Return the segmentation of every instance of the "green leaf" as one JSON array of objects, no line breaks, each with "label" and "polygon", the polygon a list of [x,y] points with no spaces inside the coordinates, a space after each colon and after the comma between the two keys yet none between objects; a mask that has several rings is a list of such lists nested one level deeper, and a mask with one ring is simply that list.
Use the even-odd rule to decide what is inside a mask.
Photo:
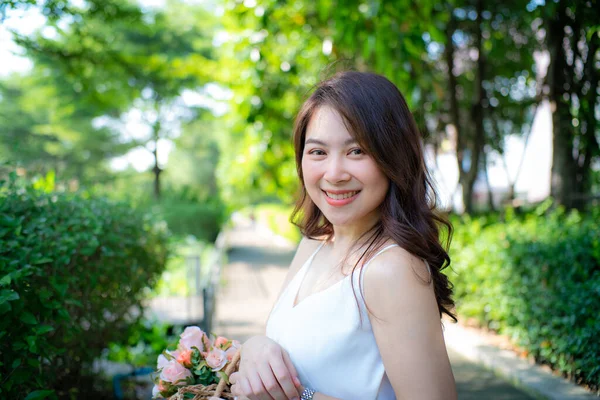
[{"label": "green leaf", "polygon": [[52,258],[44,257],[45,258],[36,259],[31,262],[31,264],[35,265],[47,263],[52,262],[53,260]]},{"label": "green leaf", "polygon": [[55,390],[37,390],[35,391],[30,393],[25,399],[26,400],[35,400],[44,399],[51,395],[55,394]]},{"label": "green leaf", "polygon": [[5,302],[17,300],[20,298],[18,294],[13,290],[4,290],[0,291],[0,304]]},{"label": "green leaf", "polygon": [[224,371],[217,371],[217,374],[220,378],[221,379],[225,380],[226,384],[230,384],[228,376]]},{"label": "green leaf", "polygon": [[37,319],[36,318],[32,313],[28,312],[24,312],[20,317],[19,319],[23,322],[27,324],[31,324],[33,325],[38,323]]},{"label": "green leaf", "polygon": [[11,282],[11,274],[8,274],[6,275],[0,279],[0,286],[6,286],[10,284]]},{"label": "green leaf", "polygon": [[54,331],[54,327],[53,327],[49,325],[41,325],[41,326],[34,328],[34,332],[35,330],[36,334],[41,335],[49,332]]},{"label": "green leaf", "polygon": [[51,281],[51,284],[61,296],[62,297],[64,297],[68,288],[69,284],[65,282],[61,283],[56,281]]},{"label": "green leaf", "polygon": [[11,367],[14,369],[20,366],[21,364],[21,359],[15,359],[13,362]]}]

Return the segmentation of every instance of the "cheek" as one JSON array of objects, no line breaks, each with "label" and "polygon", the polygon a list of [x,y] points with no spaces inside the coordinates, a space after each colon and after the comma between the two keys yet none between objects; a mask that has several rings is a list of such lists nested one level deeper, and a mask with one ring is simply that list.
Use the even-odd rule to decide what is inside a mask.
[{"label": "cheek", "polygon": [[312,163],[309,161],[302,160],[302,168],[303,178],[306,186],[315,184],[318,180],[319,179],[318,175],[318,171],[315,167],[314,163]]},{"label": "cheek", "polygon": [[374,162],[370,162],[368,166],[365,166],[363,170],[368,178],[367,179],[376,187],[375,192],[377,197],[381,197],[382,202],[389,188],[389,180],[386,175],[382,172]]}]

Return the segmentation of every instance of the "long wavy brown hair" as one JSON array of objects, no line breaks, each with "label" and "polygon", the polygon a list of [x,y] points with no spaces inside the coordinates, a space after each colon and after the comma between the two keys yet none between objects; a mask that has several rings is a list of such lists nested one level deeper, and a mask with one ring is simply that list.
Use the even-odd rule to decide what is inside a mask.
[{"label": "long wavy brown hair", "polygon": [[[320,106],[329,106],[340,114],[349,132],[372,158],[390,181],[389,189],[380,207],[381,217],[377,224],[359,238],[356,245],[362,250],[352,270],[352,275],[362,262],[371,258],[389,239],[415,256],[428,262],[431,273],[431,278],[440,315],[446,314],[455,321],[452,285],[442,270],[450,265],[450,258],[447,251],[452,235],[452,225],[436,209],[437,196],[425,163],[421,137],[417,126],[404,98],[396,86],[386,78],[377,74],[351,71],[345,71],[337,74],[319,84],[303,105],[296,118],[294,128],[294,141],[297,170],[301,183],[300,191],[291,220],[307,238],[332,240],[334,234],[332,225],[309,197],[305,188],[302,167],[306,131],[312,117]],[[446,228],[445,241],[440,240],[440,228]]]}]

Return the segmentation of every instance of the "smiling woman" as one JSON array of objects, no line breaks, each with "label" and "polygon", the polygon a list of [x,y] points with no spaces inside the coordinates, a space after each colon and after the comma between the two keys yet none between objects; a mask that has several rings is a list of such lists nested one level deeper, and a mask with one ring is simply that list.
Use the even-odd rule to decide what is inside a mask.
[{"label": "smiling woman", "polygon": [[329,222],[341,228],[355,223],[360,227],[373,225],[379,217],[379,206],[382,202],[389,187],[388,179],[378,167],[376,163],[362,148],[348,130],[340,114],[334,109],[328,106],[324,106],[317,109],[307,128],[302,163],[304,186],[310,197],[317,207],[327,214]]},{"label": "smiling woman", "polygon": [[435,212],[435,195],[423,157],[421,138],[403,96],[390,81],[379,75],[345,71],[320,84],[304,104],[296,119],[294,138],[297,167],[302,189],[292,218],[304,235],[278,299],[268,320],[266,336],[255,336],[243,344],[239,371],[231,376],[232,393],[252,400],[291,399],[378,399],[456,399],[456,389],[443,338],[440,317],[445,313],[454,319],[451,284],[441,270],[449,265],[450,259],[439,239],[439,225],[451,230],[450,224]]}]

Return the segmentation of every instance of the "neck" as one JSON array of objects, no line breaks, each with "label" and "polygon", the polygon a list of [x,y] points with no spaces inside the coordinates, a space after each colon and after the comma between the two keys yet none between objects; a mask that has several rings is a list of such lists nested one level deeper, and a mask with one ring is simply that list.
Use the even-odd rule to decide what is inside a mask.
[{"label": "neck", "polygon": [[351,225],[333,226],[334,233],[332,243],[332,248],[336,253],[347,254],[355,247],[354,250],[365,243],[357,243],[362,236],[376,225],[380,218],[379,212],[366,216],[360,221]]}]

